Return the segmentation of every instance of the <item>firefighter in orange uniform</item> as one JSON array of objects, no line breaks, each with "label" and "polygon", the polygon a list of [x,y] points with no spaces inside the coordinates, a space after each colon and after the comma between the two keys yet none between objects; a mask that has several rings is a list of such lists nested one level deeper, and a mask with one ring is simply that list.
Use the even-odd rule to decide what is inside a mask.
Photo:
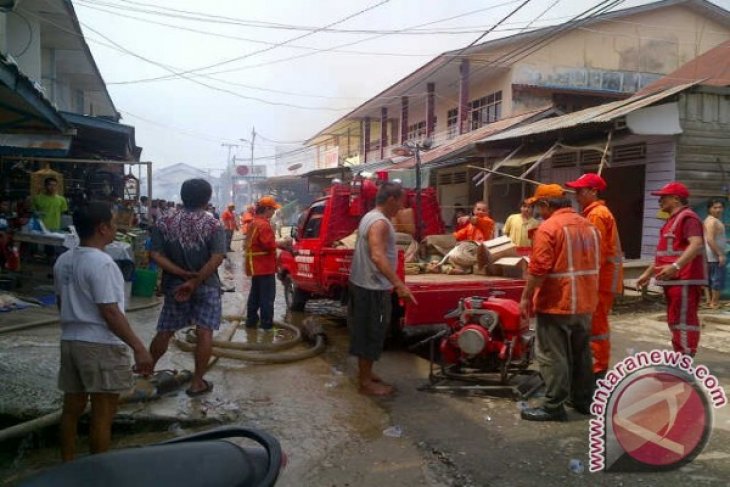
[{"label": "firefighter in orange uniform", "polygon": [[273,320],[275,293],[276,254],[276,241],[270,220],[274,213],[280,206],[272,196],[264,196],[257,203],[254,217],[248,226],[244,248],[244,264],[246,275],[251,277],[251,284],[247,304],[246,327],[253,328],[260,326],[261,330],[269,331],[273,330]]},{"label": "firefighter in orange uniform", "polygon": [[471,240],[480,243],[486,240],[492,239],[494,228],[494,221],[488,215],[488,209],[487,205],[484,201],[480,201],[474,204],[472,216],[461,217],[457,220],[458,230],[452,234],[459,241]]},{"label": "firefighter in orange uniform", "polygon": [[521,413],[522,419],[533,421],[563,421],[568,418],[563,404],[570,403],[575,410],[588,415],[594,384],[589,343],[591,316],[597,305],[599,265],[600,237],[596,228],[572,209],[570,200],[558,184],[539,185],[534,195],[528,202],[536,205],[544,221],[535,231],[527,281],[520,303],[521,314],[525,320],[535,311],[537,319],[537,342],[536,357],[546,386],[545,399],[542,407],[524,409]]},{"label": "firefighter in orange uniform", "polygon": [[586,173],[575,181],[566,183],[567,186],[576,190],[576,199],[581,207],[584,217],[597,228],[601,238],[600,254],[601,264],[599,273],[598,294],[598,303],[592,318],[591,348],[593,356],[593,371],[597,380],[603,378],[608,370],[610,357],[610,329],[608,319],[615,295],[620,295],[623,291],[623,257],[616,220],[603,201],[598,199],[598,192],[605,190],[607,186],[605,180],[596,173]]},{"label": "firefighter in orange uniform", "polygon": [[253,221],[255,213],[255,205],[248,205],[245,212],[242,213],[240,217],[241,225],[241,231],[245,237],[248,233],[248,228],[251,222]]},{"label": "firefighter in orange uniform", "polygon": [[658,191],[650,193],[660,197],[659,202],[660,209],[670,215],[660,232],[654,262],[642,275],[637,282],[637,286],[645,287],[656,270],[656,284],[663,287],[667,303],[667,319],[672,338],[672,344],[675,351],[694,356],[700,339],[700,325],[698,313],[702,287],[707,285],[708,280],[704,252],[703,224],[698,215],[688,207],[689,192],[684,184],[677,182],[670,182]]}]

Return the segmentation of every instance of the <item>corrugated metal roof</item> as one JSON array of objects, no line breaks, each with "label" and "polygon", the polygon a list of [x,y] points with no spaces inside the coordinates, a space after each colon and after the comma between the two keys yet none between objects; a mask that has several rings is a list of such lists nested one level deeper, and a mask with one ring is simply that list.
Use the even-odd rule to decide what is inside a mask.
[{"label": "corrugated metal roof", "polygon": [[545,107],[515,116],[496,121],[478,129],[456,137],[449,142],[427,151],[422,152],[421,157],[422,164],[434,163],[445,157],[452,157],[460,153],[473,147],[474,144],[491,135],[499,133],[527,120],[545,113],[552,109],[551,105],[550,107]]},{"label": "corrugated metal roof", "polygon": [[539,121],[489,136],[479,141],[479,143],[517,138],[569,128],[584,124],[609,122],[636,110],[653,104],[682,91],[698,83],[697,81],[669,88],[653,95],[634,96],[624,100],[616,101],[553,118],[544,119]]}]

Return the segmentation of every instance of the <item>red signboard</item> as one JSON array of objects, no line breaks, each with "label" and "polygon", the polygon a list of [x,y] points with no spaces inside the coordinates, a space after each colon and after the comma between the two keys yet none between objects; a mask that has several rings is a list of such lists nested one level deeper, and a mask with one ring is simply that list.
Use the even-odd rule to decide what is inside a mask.
[{"label": "red signboard", "polygon": [[237,175],[242,176],[247,176],[249,173],[249,166],[240,165],[236,167],[236,171]]}]

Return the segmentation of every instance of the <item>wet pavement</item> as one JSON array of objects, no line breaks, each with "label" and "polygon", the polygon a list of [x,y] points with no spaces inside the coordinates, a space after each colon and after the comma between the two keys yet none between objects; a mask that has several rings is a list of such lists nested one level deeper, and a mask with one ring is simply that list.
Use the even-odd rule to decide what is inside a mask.
[{"label": "wet pavement", "polygon": [[[520,420],[518,403],[508,398],[420,392],[417,387],[427,382],[428,364],[423,358],[405,351],[387,351],[376,367],[381,377],[395,384],[399,392],[390,399],[373,399],[359,395],[354,380],[355,364],[347,355],[348,341],[342,306],[331,302],[311,302],[305,312],[286,316],[282,290],[277,289],[276,318],[297,325],[312,319],[322,324],[330,340],[326,352],[315,358],[285,365],[258,365],[222,358],[207,376],[216,384],[213,393],[192,400],[181,391],[152,402],[123,406],[114,433],[114,448],[147,444],[205,428],[209,424],[231,423],[264,429],[279,438],[290,460],[278,486],[382,486],[647,485],[726,485],[730,474],[730,415],[727,407],[716,412],[711,442],[694,462],[675,472],[644,474],[604,474],[572,473],[568,465],[575,459],[587,464],[588,419],[571,411],[567,423],[533,424]],[[0,392],[0,414],[32,417],[58,408],[61,395],[55,390],[59,331],[57,325],[0,335],[0,370],[4,386]],[[628,350],[648,350],[669,345],[666,325],[660,322],[661,305],[634,313],[632,304],[618,307],[621,314],[613,317],[613,360],[622,358]],[[11,483],[30,471],[58,463],[58,448],[52,434],[41,441],[28,439],[15,444],[16,451],[0,465],[0,477]],[[730,383],[730,329],[719,312],[720,323],[706,323],[697,361],[706,364],[726,388]],[[240,262],[234,262],[229,277],[235,281],[237,292],[224,294],[226,316],[241,316],[248,286],[240,271]],[[152,337],[159,307],[129,314],[132,325],[147,343]],[[192,356],[172,346],[160,364],[160,368],[192,369]],[[240,329],[234,339],[242,340],[247,331]],[[261,340],[259,334],[250,333],[246,340]]]}]

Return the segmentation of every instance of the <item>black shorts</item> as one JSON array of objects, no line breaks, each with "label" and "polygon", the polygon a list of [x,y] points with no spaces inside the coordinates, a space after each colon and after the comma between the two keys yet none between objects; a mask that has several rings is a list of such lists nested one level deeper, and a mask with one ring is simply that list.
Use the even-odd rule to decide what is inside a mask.
[{"label": "black shorts", "polygon": [[350,283],[347,319],[350,336],[350,354],[367,360],[376,361],[381,355],[391,319],[392,306],[391,291],[371,290],[360,287]]}]

